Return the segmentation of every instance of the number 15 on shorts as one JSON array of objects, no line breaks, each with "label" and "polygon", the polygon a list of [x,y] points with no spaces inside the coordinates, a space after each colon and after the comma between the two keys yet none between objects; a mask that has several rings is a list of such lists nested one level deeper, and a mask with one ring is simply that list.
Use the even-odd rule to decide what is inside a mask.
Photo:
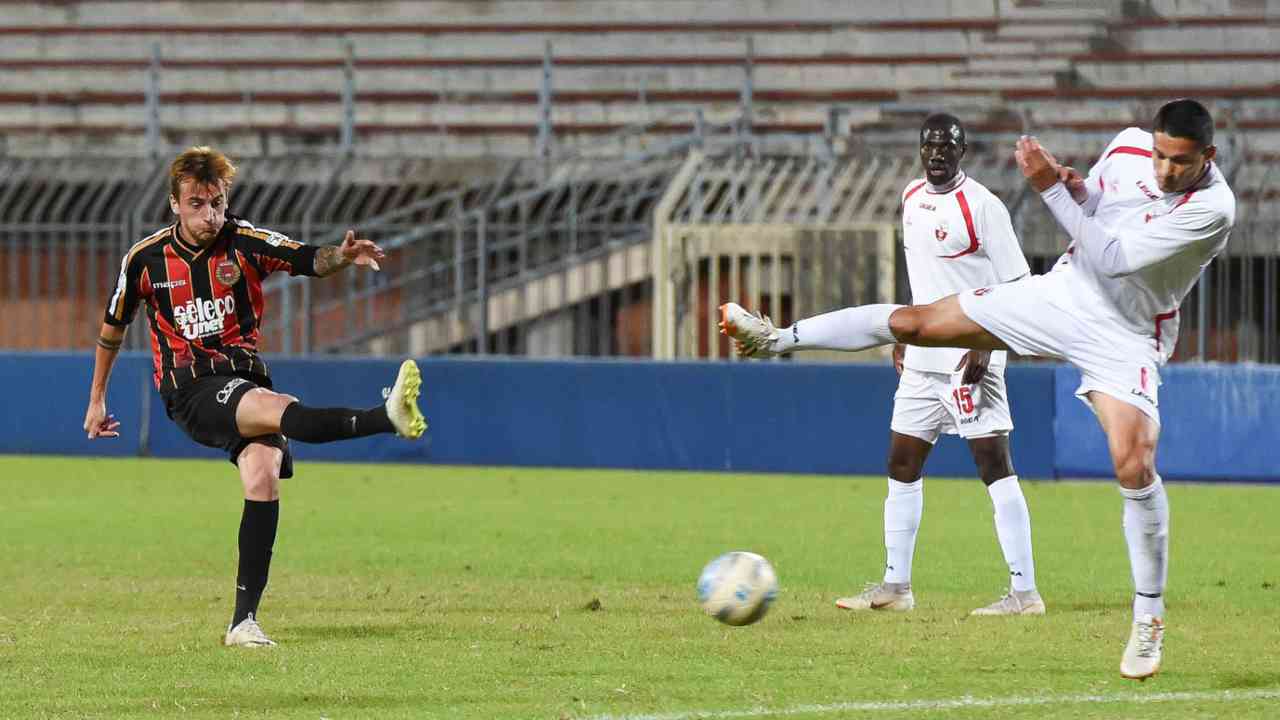
[{"label": "number 15 on shorts", "polygon": [[972,414],[975,408],[975,404],[972,391],[969,386],[961,386],[953,390],[952,396],[958,410],[961,415],[968,415]]}]

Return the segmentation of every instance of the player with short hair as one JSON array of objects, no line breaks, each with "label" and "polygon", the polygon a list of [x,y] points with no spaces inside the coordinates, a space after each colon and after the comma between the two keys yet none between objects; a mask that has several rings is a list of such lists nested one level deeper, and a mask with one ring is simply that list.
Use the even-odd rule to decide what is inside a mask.
[{"label": "player with short hair", "polygon": [[[1035,585],[1029,512],[1009,453],[1009,435],[1013,426],[1004,378],[1005,351],[894,345],[894,365],[900,377],[894,401],[888,464],[888,491],[884,506],[884,535],[887,561],[883,579],[856,596],[837,599],[836,606],[851,610],[911,610],[914,606],[911,579],[913,553],[923,511],[923,465],[942,432],[966,438],[976,467],[992,499],[997,537],[1010,573],[1011,588],[1000,600],[971,612],[976,615],[1044,615],[1045,607]],[[963,290],[1021,279],[1031,273],[1003,202],[985,187],[964,173],[960,164],[968,149],[963,125],[951,114],[935,113],[926,118],[919,133],[919,153],[926,176],[910,181],[902,193],[904,250],[913,304],[927,304]]]},{"label": "player with short hair", "polygon": [[1158,404],[1159,370],[1172,354],[1178,333],[1180,304],[1207,266],[1224,248],[1235,220],[1235,197],[1215,163],[1214,122],[1208,110],[1192,99],[1178,99],[1161,106],[1149,132],[1132,127],[1115,136],[1086,178],[1057,162],[1032,136],[1017,141],[1016,158],[1023,174],[1070,237],[1071,244],[1050,272],[1011,283],[958,293],[926,306],[865,305],[802,320],[782,332],[733,303],[722,306],[722,328],[748,357],[817,348],[855,351],[895,342],[917,345],[1013,350],[1021,354],[1063,359],[1077,367],[1084,376],[1076,394],[1095,412],[1106,436],[1123,500],[1124,531],[1135,588],[1133,625],[1119,668],[1124,678],[1146,679],[1160,670],[1164,629],[1163,595],[1167,579],[1169,510],[1166,492],[1154,463],[1160,427]]},{"label": "player with short hair", "polygon": [[292,476],[292,458],[286,438],[313,444],[390,432],[414,440],[427,428],[417,403],[421,380],[416,363],[405,360],[384,403],[366,410],[306,407],[295,397],[273,391],[270,374],[257,349],[264,307],[262,282],[271,272],[323,277],[355,264],[377,269],[384,253],[377,245],[348,231],[341,244],[323,247],[308,246],[227,213],[229,191],[237,169],[222,153],[207,147],[194,147],[178,155],[170,166],[170,207],[177,221],[132,246],[123,259],[118,280],[108,303],[97,349],[89,402],[83,426],[90,439],[118,437],[120,423],[106,412],[106,394],[111,371],[138,304],[145,303],[151,331],[155,383],[170,418],[195,442],[227,451],[239,472],[245,497],[239,534],[239,561],[233,617],[224,638],[225,646],[274,646],[257,622],[258,607],[267,579],[279,518],[279,480]]}]

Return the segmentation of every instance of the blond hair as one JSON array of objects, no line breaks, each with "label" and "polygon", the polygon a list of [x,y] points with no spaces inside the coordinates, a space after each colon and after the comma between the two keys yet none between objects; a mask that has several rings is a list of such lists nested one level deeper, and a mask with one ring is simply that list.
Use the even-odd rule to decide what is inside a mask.
[{"label": "blond hair", "polygon": [[202,185],[224,183],[229,188],[238,170],[223,153],[207,146],[196,146],[185,151],[176,157],[170,167],[170,188],[172,197],[176,200],[180,198],[180,186],[183,181],[193,180]]}]

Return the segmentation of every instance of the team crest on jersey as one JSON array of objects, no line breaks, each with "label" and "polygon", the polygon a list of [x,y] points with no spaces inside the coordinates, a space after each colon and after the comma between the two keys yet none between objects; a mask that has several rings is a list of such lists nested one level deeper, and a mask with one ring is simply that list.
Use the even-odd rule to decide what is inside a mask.
[{"label": "team crest on jersey", "polygon": [[218,263],[215,269],[215,278],[222,284],[229,287],[234,285],[241,277],[241,270],[237,264],[229,260],[225,260]]},{"label": "team crest on jersey", "polygon": [[944,220],[940,220],[939,223],[935,229],[935,236],[937,241],[941,242],[945,241],[949,233],[949,228],[947,222]]}]

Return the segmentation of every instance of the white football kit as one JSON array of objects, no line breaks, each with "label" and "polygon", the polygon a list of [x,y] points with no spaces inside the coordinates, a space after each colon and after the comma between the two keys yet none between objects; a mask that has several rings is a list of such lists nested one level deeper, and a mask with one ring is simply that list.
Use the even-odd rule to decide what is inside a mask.
[{"label": "white football kit", "polygon": [[1159,370],[1173,352],[1179,329],[1179,305],[1209,263],[1225,246],[1235,218],[1235,198],[1219,170],[1211,162],[1203,175],[1188,191],[1160,193],[1152,165],[1153,134],[1129,127],[1112,141],[1087,177],[1088,200],[1079,206],[1060,182],[1042,193],[1043,200],[1073,241],[1050,272],[1014,283],[961,293],[958,299],[966,315],[1020,354],[1064,359],[1077,367],[1084,376],[1076,394],[1087,403],[1086,393],[1095,390],[1132,404],[1159,423],[1158,400]]},{"label": "white football kit", "polygon": [[[924,305],[968,289],[1008,282],[1030,273],[1004,204],[984,186],[961,173],[943,188],[933,188],[922,178],[909,183],[903,194],[904,250],[913,304]],[[910,346],[906,349],[904,368],[895,397],[891,430],[933,443],[943,431],[969,439],[1007,433],[1013,428],[1004,379],[1006,351],[993,351],[987,373],[979,383],[965,385],[961,383],[963,372],[955,369],[969,350]]]}]

